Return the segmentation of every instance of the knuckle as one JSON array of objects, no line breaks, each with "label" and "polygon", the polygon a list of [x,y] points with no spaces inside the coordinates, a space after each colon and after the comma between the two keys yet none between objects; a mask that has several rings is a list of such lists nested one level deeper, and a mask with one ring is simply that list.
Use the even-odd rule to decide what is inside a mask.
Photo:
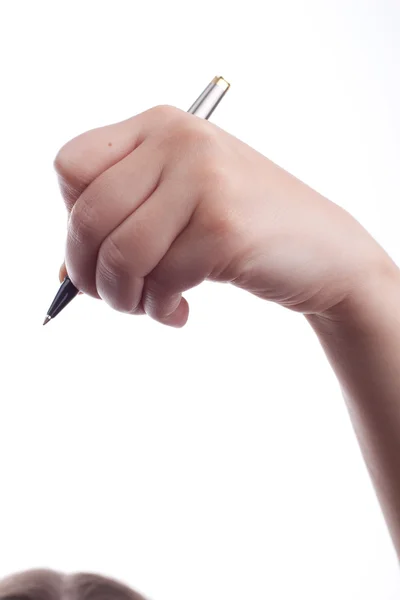
[{"label": "knuckle", "polygon": [[82,166],[85,162],[80,160],[80,154],[77,150],[76,138],[63,146],[58,152],[53,162],[54,168],[60,180],[73,188],[80,188],[87,183],[85,175]]},{"label": "knuckle", "polygon": [[83,246],[88,243],[90,243],[93,238],[95,238],[97,226],[97,219],[93,201],[91,197],[88,195],[81,198],[79,202],[74,205],[69,221],[68,228],[68,237],[76,246]]},{"label": "knuckle", "polygon": [[153,107],[146,111],[148,116],[158,124],[166,124],[176,119],[182,112],[182,111],[175,107],[168,105],[158,105]]},{"label": "knuckle", "polygon": [[160,287],[154,279],[151,284],[148,283],[145,290],[144,299],[144,304],[146,313],[156,320],[161,320],[166,318],[173,313],[179,303],[181,295],[179,294],[171,294],[171,291],[161,285]]},{"label": "knuckle", "polygon": [[111,307],[118,311],[131,314],[142,314],[141,306],[132,296],[132,290],[130,285],[126,286],[126,282],[131,280],[129,276],[130,266],[119,246],[115,239],[110,235],[103,243],[100,249],[97,262],[96,275],[96,284],[99,292]]},{"label": "knuckle", "polygon": [[105,279],[109,283],[115,283],[123,274],[127,273],[128,267],[128,263],[118,244],[111,233],[103,243],[100,249],[98,257],[97,269],[100,277]]},{"label": "knuckle", "polygon": [[221,201],[221,197],[217,201],[213,198],[209,197],[207,201],[201,204],[199,209],[198,216],[201,226],[207,233],[218,239],[224,240],[236,235],[240,232],[242,225],[240,217],[235,209],[227,202]]},{"label": "knuckle", "polygon": [[222,197],[231,197],[233,189],[232,191],[231,177],[229,177],[227,168],[213,150],[209,150],[199,163],[197,167],[197,179],[199,183],[199,188],[204,199],[214,200],[217,205]]},{"label": "knuckle", "polygon": [[112,201],[115,193],[115,184],[114,177],[106,171],[90,184],[75,203],[70,214],[69,225],[69,236],[76,245],[80,245],[96,243],[99,237],[99,228],[101,225],[101,215],[98,207]]},{"label": "knuckle", "polygon": [[71,175],[74,171],[73,167],[73,163],[71,163],[71,155],[69,151],[69,143],[61,148],[56,155],[53,162],[53,165],[56,172],[61,179],[69,180]]},{"label": "knuckle", "polygon": [[172,133],[172,137],[180,141],[185,147],[194,148],[198,151],[201,151],[202,155],[212,149],[214,137],[214,133],[208,123],[200,119],[185,115],[179,124]]},{"label": "knuckle", "polygon": [[195,153],[197,160],[201,160],[202,156],[212,151],[214,135],[214,132],[207,126],[209,124],[199,119],[181,112],[174,120],[165,125],[159,136],[160,144],[170,156],[174,156],[179,159],[185,158],[189,154]]}]

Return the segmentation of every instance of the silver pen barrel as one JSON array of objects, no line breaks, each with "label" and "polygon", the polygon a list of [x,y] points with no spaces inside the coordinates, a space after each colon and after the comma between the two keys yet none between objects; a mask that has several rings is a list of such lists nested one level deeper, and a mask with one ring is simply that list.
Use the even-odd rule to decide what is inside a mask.
[{"label": "silver pen barrel", "polygon": [[208,119],[211,115],[228,90],[230,85],[226,80],[221,77],[215,77],[212,81],[193,104],[188,111],[188,113],[195,115],[201,118]]}]

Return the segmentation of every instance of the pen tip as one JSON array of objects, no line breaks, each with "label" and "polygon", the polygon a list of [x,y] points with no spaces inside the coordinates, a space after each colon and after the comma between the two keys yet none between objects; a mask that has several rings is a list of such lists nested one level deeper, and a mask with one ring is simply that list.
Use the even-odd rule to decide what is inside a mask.
[{"label": "pen tip", "polygon": [[52,318],[48,315],[46,315],[46,317],[43,323],[43,325],[46,325],[51,319]]}]

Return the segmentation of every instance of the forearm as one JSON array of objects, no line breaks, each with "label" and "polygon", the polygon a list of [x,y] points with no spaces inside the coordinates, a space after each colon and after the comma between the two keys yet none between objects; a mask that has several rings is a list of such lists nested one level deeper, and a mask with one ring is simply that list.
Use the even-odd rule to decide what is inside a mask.
[{"label": "forearm", "polygon": [[316,333],[339,380],[361,448],[373,481],[399,557],[400,553],[400,271],[396,268],[389,268],[387,272],[365,284],[365,288],[346,302],[334,313],[328,316],[307,316],[309,321]]}]

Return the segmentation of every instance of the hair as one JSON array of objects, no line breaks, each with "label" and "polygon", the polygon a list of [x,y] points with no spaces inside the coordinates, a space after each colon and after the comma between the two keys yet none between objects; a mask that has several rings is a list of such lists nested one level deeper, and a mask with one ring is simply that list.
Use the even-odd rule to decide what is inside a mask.
[{"label": "hair", "polygon": [[69,575],[50,570],[40,569],[42,570],[32,570],[14,574],[0,580],[0,600],[145,600],[142,596],[125,585],[115,580],[91,573],[80,573]]}]

